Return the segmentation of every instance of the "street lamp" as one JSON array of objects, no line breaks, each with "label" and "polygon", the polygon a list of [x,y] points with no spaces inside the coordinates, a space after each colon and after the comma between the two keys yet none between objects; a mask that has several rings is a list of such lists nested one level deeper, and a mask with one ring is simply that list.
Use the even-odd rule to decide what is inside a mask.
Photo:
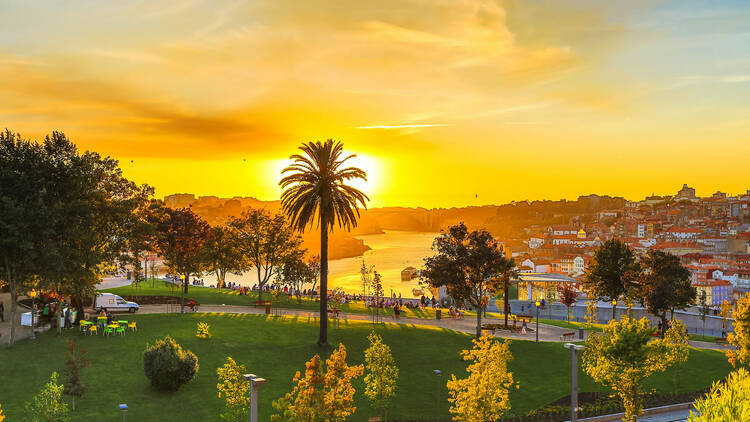
[{"label": "street lamp", "polygon": [[35,309],[35,298],[38,294],[36,290],[32,289],[29,293],[29,297],[30,296],[32,301],[31,316],[31,333],[30,337],[31,339],[35,339],[35,325],[34,321]]},{"label": "street lamp", "polygon": [[119,404],[119,410],[122,412],[123,422],[125,421],[125,413],[126,413],[128,409],[128,405],[123,403],[124,404]]},{"label": "street lamp", "polygon": [[441,370],[435,369],[437,370],[433,370],[433,372],[436,376],[437,383],[436,396],[436,416],[435,421],[439,421],[440,417],[440,404],[439,406],[440,400],[440,388]]},{"label": "street lamp", "polygon": [[611,304],[612,302],[613,312],[613,319],[616,320],[616,309],[617,301],[614,299],[612,299]]},{"label": "street lamp", "polygon": [[259,422],[258,413],[258,391],[260,386],[266,383],[266,379],[258,377],[254,374],[243,374],[242,376],[243,380],[250,382],[250,398],[249,421],[252,422]]},{"label": "street lamp", "polygon": [[570,349],[572,353],[571,360],[571,409],[571,422],[576,422],[577,420],[578,396],[577,398],[578,390],[578,376],[577,353],[585,349],[585,346],[571,343],[567,343],[563,346]]},{"label": "street lamp", "polygon": [[539,308],[541,304],[539,300],[536,300],[535,304],[536,312],[536,331],[535,329],[536,335],[536,341],[538,344],[539,340]]}]

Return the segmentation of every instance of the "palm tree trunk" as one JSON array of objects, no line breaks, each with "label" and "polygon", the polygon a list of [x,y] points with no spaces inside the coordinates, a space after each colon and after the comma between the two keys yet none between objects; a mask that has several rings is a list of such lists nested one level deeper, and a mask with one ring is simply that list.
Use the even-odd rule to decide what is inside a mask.
[{"label": "palm tree trunk", "polygon": [[328,288],[327,284],[328,272],[328,230],[327,225],[325,222],[321,224],[321,249],[320,272],[320,332],[318,344],[321,347],[328,347],[327,336],[328,321],[327,314],[327,298]]}]

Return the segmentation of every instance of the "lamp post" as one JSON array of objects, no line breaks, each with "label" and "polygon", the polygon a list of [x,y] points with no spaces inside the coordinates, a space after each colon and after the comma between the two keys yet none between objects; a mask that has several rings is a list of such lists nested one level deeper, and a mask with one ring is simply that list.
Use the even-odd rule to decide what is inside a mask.
[{"label": "lamp post", "polygon": [[538,344],[539,340],[539,308],[541,304],[539,300],[535,300],[536,318],[536,328],[535,332],[536,336],[536,340],[535,340]]},{"label": "lamp post", "polygon": [[241,376],[244,380],[250,382],[250,398],[249,421],[252,422],[259,422],[258,413],[258,391],[260,386],[266,383],[266,379],[258,377],[254,374],[245,374]]},{"label": "lamp post", "polygon": [[36,290],[32,289],[29,293],[29,297],[30,296],[32,301],[31,316],[31,333],[30,337],[32,340],[36,338],[35,335],[35,323],[34,319],[35,313],[35,298],[38,294]]},{"label": "lamp post", "polygon": [[578,392],[578,373],[577,356],[578,352],[584,350],[585,346],[566,342],[565,347],[570,349],[572,354],[571,357],[571,406],[571,422],[577,422],[578,398],[577,396]]},{"label": "lamp post", "polygon": [[436,396],[436,416],[435,421],[439,421],[440,417],[440,388],[441,370],[433,370],[433,372],[436,376],[437,383]]},{"label": "lamp post", "polygon": [[616,320],[616,309],[617,301],[614,299],[612,299],[611,304],[612,302],[613,312],[613,320]]},{"label": "lamp post", "polygon": [[123,422],[125,421],[125,415],[128,409],[128,405],[123,403],[124,404],[119,404],[119,410],[120,410],[122,414],[122,418]]}]

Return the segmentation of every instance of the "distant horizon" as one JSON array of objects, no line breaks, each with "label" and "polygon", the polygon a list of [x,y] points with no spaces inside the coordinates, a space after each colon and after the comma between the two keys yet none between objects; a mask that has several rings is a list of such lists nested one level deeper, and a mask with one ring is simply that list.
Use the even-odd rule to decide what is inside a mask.
[{"label": "distant horizon", "polygon": [[[544,199],[524,199],[505,202],[444,206],[403,205],[388,205],[368,206],[368,209],[379,208],[414,208],[437,209],[463,208],[493,206],[500,206],[527,201],[527,202],[544,201],[556,202],[561,201],[576,202],[579,198],[594,195],[602,197],[621,198],[629,202],[640,202],[651,196],[668,197],[674,197],[681,186],[673,193],[660,194],[656,193],[649,194],[640,199],[634,199],[623,196],[617,195],[597,193],[581,194],[574,198]],[[171,194],[161,196],[155,195],[156,198],[165,199],[169,196],[176,195],[193,195],[197,200],[201,197],[215,197],[219,199],[226,199],[243,198],[254,199],[263,202],[275,202],[281,199],[263,199],[253,195],[238,195],[226,196],[211,194],[200,194],[189,192],[176,192]],[[750,192],[750,187],[740,192],[729,192],[718,189],[707,195],[701,196],[696,188],[696,198],[701,199],[711,198],[713,194],[720,192],[725,193],[728,197],[741,196]]]}]

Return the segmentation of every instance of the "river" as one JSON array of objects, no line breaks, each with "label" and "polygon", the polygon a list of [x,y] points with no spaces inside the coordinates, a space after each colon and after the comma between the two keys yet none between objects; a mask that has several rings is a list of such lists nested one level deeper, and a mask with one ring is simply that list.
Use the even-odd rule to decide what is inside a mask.
[{"label": "river", "polygon": [[[411,290],[418,287],[418,279],[402,282],[400,274],[402,269],[409,266],[421,268],[425,257],[432,255],[431,248],[432,242],[438,233],[388,231],[383,234],[356,236],[372,248],[360,257],[329,260],[329,289],[339,287],[348,292],[355,293],[363,292],[360,271],[363,258],[367,266],[373,266],[381,275],[385,295],[400,294],[405,298],[415,297]],[[227,282],[233,282],[250,287],[257,282],[257,275],[252,271],[239,276],[233,274],[227,275]],[[206,285],[215,284],[216,280],[214,276],[209,275],[204,278]]]}]

